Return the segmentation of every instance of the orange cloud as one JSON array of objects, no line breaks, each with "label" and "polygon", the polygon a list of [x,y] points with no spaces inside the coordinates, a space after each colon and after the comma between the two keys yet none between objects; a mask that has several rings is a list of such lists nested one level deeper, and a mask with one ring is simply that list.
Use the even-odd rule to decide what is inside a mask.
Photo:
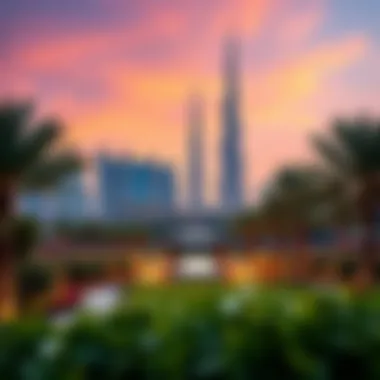
[{"label": "orange cloud", "polygon": [[[50,97],[48,92],[41,91],[41,101],[45,112],[61,112],[67,124],[67,142],[77,142],[86,153],[105,146],[116,151],[125,151],[144,156],[152,155],[175,163],[179,169],[180,183],[183,188],[185,174],[187,126],[186,103],[190,91],[199,90],[206,100],[207,188],[209,199],[216,199],[219,180],[219,159],[221,79],[217,64],[221,37],[232,28],[247,40],[263,31],[270,20],[278,16],[280,0],[236,0],[232,2],[220,2],[220,7],[207,24],[197,25],[204,34],[200,40],[193,40],[188,31],[197,26],[196,22],[187,18],[187,8],[156,9],[135,29],[114,28],[113,32],[68,34],[57,40],[48,38],[15,50],[13,55],[14,67],[7,70],[15,78],[20,77],[25,87],[31,89],[37,78],[54,75],[57,80],[67,73],[69,90]],[[329,42],[320,41],[312,48],[288,52],[287,48],[297,45],[319,28],[323,18],[323,8],[317,6],[314,13],[309,8],[283,21],[263,43],[267,46],[275,46],[279,38],[285,48],[279,50],[274,64],[260,69],[247,67],[242,83],[245,97],[243,105],[247,190],[249,196],[263,183],[273,169],[284,160],[305,158],[309,154],[304,134],[328,116],[315,109],[316,103],[329,102],[330,78],[356,63],[370,48],[367,36],[356,34]],[[83,101],[69,89],[86,76],[92,81],[102,81],[107,91],[107,96],[97,101]],[[153,53],[146,58],[132,56],[133,49],[161,38],[164,42],[174,41],[177,50],[158,59]]]},{"label": "orange cloud", "polygon": [[[282,160],[290,159],[291,151],[294,159],[305,157],[307,151],[306,132],[322,121],[323,115],[316,115],[313,105],[314,98],[320,96],[326,99],[326,79],[336,72],[349,66],[362,57],[368,47],[367,40],[361,36],[354,36],[349,38],[325,44],[259,73],[249,73],[243,81],[245,89],[245,103],[242,110],[244,114],[246,153],[246,167],[252,168],[247,173],[247,193],[252,194],[253,190],[263,183],[271,171]],[[95,109],[89,108],[85,113],[78,108],[78,112],[69,131],[70,141],[82,141],[86,148],[108,146],[117,151],[125,150],[141,156],[156,155],[179,165],[182,187],[185,179],[187,121],[186,116],[186,101],[189,93],[194,87],[194,75],[186,67],[175,72],[150,72],[137,69],[124,72],[116,71],[115,76],[110,76],[117,97]],[[208,197],[211,201],[216,199],[219,180],[218,162],[219,158],[220,120],[220,79],[218,75],[206,75],[198,77],[199,85],[207,101],[207,165]],[[262,146],[260,135],[271,136],[271,132],[274,138],[266,137],[274,145],[261,150]],[[286,139],[290,127],[293,134]],[[285,138],[289,143],[282,145]],[[291,139],[293,148],[289,150]],[[282,132],[277,128],[284,128]]]},{"label": "orange cloud", "polygon": [[[261,79],[260,83],[251,81],[249,86],[252,97],[246,96],[247,104],[245,108],[246,133],[245,140],[248,144],[247,159],[247,166],[258,169],[247,172],[247,189],[254,189],[263,184],[276,166],[285,161],[310,158],[311,154],[307,139],[307,133],[316,127],[320,128],[325,126],[331,116],[328,112],[321,112],[321,108],[316,106],[316,103],[328,104],[330,99],[329,78],[337,72],[341,72],[362,58],[369,48],[368,40],[361,35],[322,45],[316,49],[301,55],[286,63],[263,73],[257,73],[255,77]],[[272,140],[272,148],[266,147],[260,142],[261,136],[269,136],[267,142]]]},{"label": "orange cloud", "polygon": [[[275,68],[267,69],[260,73],[257,73],[257,78],[261,78],[254,85],[252,80],[252,84],[256,89],[256,93],[260,94],[259,98],[253,101],[257,108],[257,116],[262,124],[269,124],[282,122],[286,110],[292,107],[297,106],[300,101],[304,101],[325,88],[327,79],[333,74],[348,67],[364,56],[369,47],[367,39],[363,36],[359,35],[322,45],[315,49],[295,57],[289,61],[277,64]],[[290,113],[294,113],[293,108]]]}]

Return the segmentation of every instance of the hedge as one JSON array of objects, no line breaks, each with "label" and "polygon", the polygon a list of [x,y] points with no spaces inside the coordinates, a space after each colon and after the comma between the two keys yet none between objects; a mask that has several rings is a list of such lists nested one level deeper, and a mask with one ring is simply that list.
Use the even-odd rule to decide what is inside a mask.
[{"label": "hedge", "polygon": [[35,264],[31,264],[25,263],[24,265],[20,266],[17,274],[18,284],[19,296],[22,300],[26,300],[32,297],[42,294],[48,290],[52,286],[53,282],[53,275],[52,271],[47,268],[43,266],[39,266]]},{"label": "hedge", "polygon": [[17,257],[21,262],[30,256],[34,249],[37,245],[40,237],[40,227],[38,223],[35,219],[26,217],[17,217],[13,222],[13,247],[16,253]]},{"label": "hedge", "polygon": [[153,303],[142,306],[126,306],[110,315],[100,317],[82,315],[69,326],[56,326],[42,321],[30,320],[19,321],[0,328],[0,377],[8,380],[17,379],[185,379],[340,379],[380,379],[380,301],[375,293],[359,297],[330,289],[326,290],[291,291],[286,289],[274,291],[247,291],[207,299],[201,298],[190,303],[182,300],[171,304]]},{"label": "hedge", "polygon": [[343,281],[350,280],[354,277],[357,272],[359,268],[359,267],[358,263],[354,260],[346,260],[340,263],[340,276]]},{"label": "hedge", "polygon": [[104,277],[106,272],[105,264],[98,263],[94,262],[75,262],[68,265],[66,269],[69,280],[75,283],[82,283],[90,281],[98,280]]}]

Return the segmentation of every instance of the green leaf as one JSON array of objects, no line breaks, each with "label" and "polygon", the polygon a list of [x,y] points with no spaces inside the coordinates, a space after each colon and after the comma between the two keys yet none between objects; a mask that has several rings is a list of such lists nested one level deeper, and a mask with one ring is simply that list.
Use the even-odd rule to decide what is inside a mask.
[{"label": "green leaf", "polygon": [[21,173],[26,169],[30,167],[37,162],[40,162],[48,158],[47,154],[57,140],[61,132],[61,128],[58,122],[54,120],[44,121],[44,122],[26,133],[22,138],[19,144],[17,153],[18,157],[16,170]]},{"label": "green leaf", "polygon": [[79,156],[74,152],[64,152],[46,157],[44,161],[40,161],[31,167],[30,170],[26,171],[22,179],[22,186],[27,189],[44,189],[56,186],[62,179],[80,170],[82,165],[82,162]]}]

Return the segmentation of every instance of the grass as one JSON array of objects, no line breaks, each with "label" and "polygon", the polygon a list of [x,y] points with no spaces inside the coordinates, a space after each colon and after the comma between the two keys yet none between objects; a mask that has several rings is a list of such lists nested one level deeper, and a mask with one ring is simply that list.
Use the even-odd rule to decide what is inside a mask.
[{"label": "grass", "polygon": [[150,314],[154,319],[165,320],[169,320],[178,313],[203,308],[216,303],[220,305],[224,303],[229,308],[243,300],[249,304],[270,304],[279,300],[285,304],[290,300],[295,299],[302,303],[305,301],[309,302],[320,295],[335,298],[336,296],[345,298],[353,295],[349,288],[341,284],[333,286],[316,288],[304,286],[269,286],[253,285],[238,286],[230,285],[220,282],[185,282],[169,285],[137,286],[130,288],[126,291],[126,301],[122,306],[128,308],[135,309],[148,310]]},{"label": "grass", "polygon": [[185,281],[166,285],[136,286],[131,287],[127,291],[128,303],[133,306],[142,307],[156,304],[162,307],[172,303],[191,303],[191,304],[203,301],[220,296],[234,288],[220,282],[199,282]]}]

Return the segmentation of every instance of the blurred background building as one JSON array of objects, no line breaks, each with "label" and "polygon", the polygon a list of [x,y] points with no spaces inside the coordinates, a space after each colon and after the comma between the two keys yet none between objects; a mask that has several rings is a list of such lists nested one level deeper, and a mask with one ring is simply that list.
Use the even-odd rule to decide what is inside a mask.
[{"label": "blurred background building", "polygon": [[87,197],[83,177],[83,173],[77,173],[65,179],[52,189],[48,189],[44,191],[34,191],[21,193],[17,201],[17,208],[19,213],[30,217],[35,218],[47,223],[54,221],[73,222],[79,222],[87,217]]},{"label": "blurred background building", "polygon": [[110,221],[121,221],[161,215],[172,212],[175,207],[175,183],[174,172],[170,166],[154,161],[142,161],[131,158],[116,158],[104,155],[101,155],[98,159],[98,183],[99,197],[101,204],[101,218]]},{"label": "blurred background building", "polygon": [[[176,163],[168,164],[153,160],[141,160],[131,156],[114,156],[101,152],[94,160],[96,170],[95,179],[97,194],[93,200],[97,210],[97,218],[103,221],[116,222],[129,221],[141,218],[171,216],[177,209],[176,177],[173,168]],[[220,161],[219,211],[230,213],[239,211],[244,207],[243,190],[244,167],[242,158],[240,107],[241,98],[239,82],[240,72],[240,51],[238,41],[231,39],[224,45],[223,56],[223,90],[220,114],[221,139],[220,144]],[[19,200],[19,212],[44,220],[55,220],[71,222],[92,218],[89,203],[91,196],[85,186],[82,174],[69,178],[52,192],[44,193],[23,194]],[[188,124],[187,167],[187,201],[186,214],[191,215],[211,212],[207,208],[204,198],[206,183],[205,172],[206,164],[204,152],[205,118],[205,105],[200,94],[190,96],[187,106],[186,120]]]},{"label": "blurred background building", "polygon": [[237,41],[230,39],[225,46],[223,64],[223,97],[221,107],[221,125],[222,129],[221,154],[221,183],[220,187],[221,197],[220,202],[221,208],[230,211],[239,210],[243,205],[243,175],[244,171],[242,158],[241,143],[241,135],[240,102],[241,98],[239,82],[240,72],[240,56],[239,45]]},{"label": "blurred background building", "polygon": [[200,212],[204,207],[204,186],[205,182],[204,173],[204,169],[205,161],[204,163],[203,138],[204,131],[203,108],[202,99],[198,96],[194,96],[190,98],[189,109],[189,122],[188,155],[188,206],[189,212]]},{"label": "blurred background building", "polygon": [[75,174],[68,178],[59,185],[54,196],[56,205],[55,219],[57,219],[63,222],[71,222],[69,223],[79,222],[87,218],[88,214],[87,200],[84,182],[83,174]]}]

